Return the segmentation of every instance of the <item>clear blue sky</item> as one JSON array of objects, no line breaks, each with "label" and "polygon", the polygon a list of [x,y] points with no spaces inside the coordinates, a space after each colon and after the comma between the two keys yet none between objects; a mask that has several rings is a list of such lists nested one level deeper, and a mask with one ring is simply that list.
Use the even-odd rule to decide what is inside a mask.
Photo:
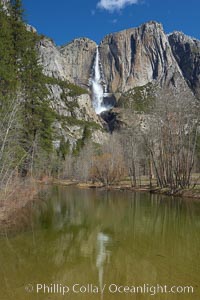
[{"label": "clear blue sky", "polygon": [[99,43],[106,34],[124,29],[138,26],[146,21],[155,20],[163,24],[165,32],[169,33],[175,30],[183,31],[184,33],[200,39],[200,0],[55,0],[23,0],[23,4],[26,12],[26,18],[27,22],[35,27],[41,33],[46,35],[54,40],[57,45],[62,45],[77,37],[87,37]]}]

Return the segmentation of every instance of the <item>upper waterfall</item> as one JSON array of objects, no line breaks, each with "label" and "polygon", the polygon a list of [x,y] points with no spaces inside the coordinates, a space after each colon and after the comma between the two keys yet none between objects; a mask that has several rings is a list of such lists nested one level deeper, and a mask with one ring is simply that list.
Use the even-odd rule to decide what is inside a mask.
[{"label": "upper waterfall", "polygon": [[99,114],[104,111],[108,109],[108,107],[106,107],[103,100],[104,96],[104,88],[102,82],[102,75],[100,65],[100,59],[99,50],[97,46],[96,53],[93,69],[93,72],[91,80],[92,92],[92,98],[93,106],[97,114]]}]

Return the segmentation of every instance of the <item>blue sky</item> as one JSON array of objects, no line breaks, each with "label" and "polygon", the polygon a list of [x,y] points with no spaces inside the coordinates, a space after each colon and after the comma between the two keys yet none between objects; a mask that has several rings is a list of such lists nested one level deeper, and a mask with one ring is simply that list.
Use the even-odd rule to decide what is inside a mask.
[{"label": "blue sky", "polygon": [[26,21],[37,29],[39,33],[45,34],[53,39],[57,45],[62,45],[78,37],[87,37],[99,43],[106,34],[133,27],[136,27],[143,23],[151,20],[155,20],[163,24],[165,32],[169,33],[175,30],[183,31],[186,34],[200,39],[200,0],[55,0],[23,0],[24,7],[26,12]]}]

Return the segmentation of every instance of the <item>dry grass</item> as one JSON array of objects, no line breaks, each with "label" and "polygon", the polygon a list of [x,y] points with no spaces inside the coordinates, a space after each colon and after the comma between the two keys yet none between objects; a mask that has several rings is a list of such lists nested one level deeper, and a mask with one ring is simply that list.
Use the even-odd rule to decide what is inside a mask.
[{"label": "dry grass", "polygon": [[1,227],[8,224],[12,222],[13,216],[20,210],[24,207],[25,207],[27,203],[33,201],[35,196],[37,195],[40,189],[39,185],[32,179],[28,179],[30,180],[22,181],[24,182],[17,180],[13,181],[10,185],[0,191],[0,227]]}]

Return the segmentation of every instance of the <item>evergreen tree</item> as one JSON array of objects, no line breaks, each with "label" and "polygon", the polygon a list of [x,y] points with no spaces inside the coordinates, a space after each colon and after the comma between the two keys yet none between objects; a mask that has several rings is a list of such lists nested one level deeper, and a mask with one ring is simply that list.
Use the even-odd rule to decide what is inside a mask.
[{"label": "evergreen tree", "polygon": [[4,29],[0,34],[0,54],[5,65],[2,64],[2,69],[0,69],[0,74],[5,81],[1,80],[0,91],[5,93],[6,90],[3,86],[4,82],[8,90],[11,91],[10,85],[11,87],[12,85],[15,92],[15,98],[20,100],[20,114],[18,119],[20,131],[18,134],[19,139],[18,144],[26,154],[26,158],[21,167],[21,173],[25,176],[33,165],[34,156],[38,158],[36,154],[37,149],[41,148],[48,153],[52,151],[52,123],[55,118],[49,105],[48,92],[42,72],[42,68],[38,62],[38,55],[36,49],[36,45],[39,39],[38,35],[27,30],[24,20],[22,4],[21,0],[11,0],[9,14],[5,14],[2,8],[1,13],[0,20]]},{"label": "evergreen tree", "polygon": [[73,155],[77,156],[77,154],[78,156],[81,150],[85,145],[87,140],[91,137],[91,133],[90,129],[88,125],[85,125],[83,130],[83,134],[81,139],[78,139],[75,146],[74,147],[72,153],[73,151]]},{"label": "evergreen tree", "polygon": [[70,153],[70,144],[69,140],[65,141],[64,137],[62,136],[60,143],[60,145],[59,149],[58,154],[60,154],[62,159],[65,160],[67,155]]},{"label": "evergreen tree", "polygon": [[2,96],[3,98],[5,97],[16,89],[16,75],[14,67],[14,47],[13,42],[12,29],[10,19],[5,13],[5,11],[3,8],[2,4],[0,4],[0,93],[1,101],[3,101]]},{"label": "evergreen tree", "polygon": [[[29,160],[33,158],[33,154],[34,148],[39,146],[48,152],[51,152],[52,148],[52,123],[54,119],[54,116],[49,106],[48,91],[45,84],[44,77],[42,73],[42,68],[39,66],[37,54],[35,48],[37,41],[37,36],[33,33],[23,29],[24,43],[23,47],[26,51],[22,52],[21,60],[22,66],[22,70],[20,70],[20,77],[22,86],[23,96],[22,114],[23,134],[23,146],[29,155]],[[29,164],[26,163],[26,169],[29,169]]]}]

